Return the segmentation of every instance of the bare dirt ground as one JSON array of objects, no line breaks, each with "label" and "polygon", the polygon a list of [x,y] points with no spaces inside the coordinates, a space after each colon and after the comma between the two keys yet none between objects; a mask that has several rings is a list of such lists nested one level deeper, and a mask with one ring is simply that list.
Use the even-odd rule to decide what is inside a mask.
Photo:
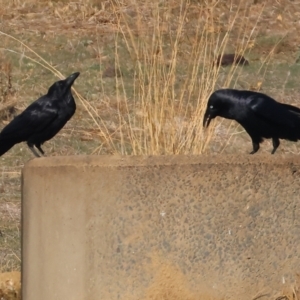
[{"label": "bare dirt ground", "polygon": [[[128,45],[129,40],[152,39],[158,23],[163,43],[149,44],[152,53],[164,53],[161,57],[162,73],[174,66],[174,44],[176,48],[176,70],[170,95],[176,99],[183,89],[189,90],[191,86],[183,86],[191,65],[189,61],[197,43],[197,24],[204,20],[206,25],[198,33],[207,32],[207,38],[213,36],[223,38],[228,34],[228,41],[223,53],[232,53],[245,44],[243,53],[249,62],[249,67],[238,67],[231,80],[226,81],[232,67],[220,68],[213,88],[232,86],[242,89],[261,90],[280,101],[300,106],[298,76],[300,72],[299,50],[300,42],[300,2],[291,0],[265,1],[258,0],[238,1],[190,1],[186,2],[172,1],[139,1],[137,7],[134,2],[96,1],[22,1],[0,0],[0,63],[0,128],[30,103],[46,92],[48,88],[57,78],[37,56],[38,55],[65,76],[80,70],[81,75],[74,86],[86,102],[77,100],[78,108],[75,116],[59,134],[44,145],[47,155],[108,154],[120,153],[127,154],[151,153],[156,154],[171,154],[173,151],[149,151],[141,148],[140,152],[133,150],[132,140],[119,129],[128,126],[124,114],[130,114],[136,107],[136,87],[134,83],[142,79],[136,76],[136,66],[139,58],[133,44]],[[0,189],[0,271],[20,270],[20,178],[22,166],[33,156],[25,145],[20,143],[0,159],[1,172]],[[234,123],[218,120],[207,147],[192,153],[247,153],[251,148],[250,138]],[[194,105],[200,102],[205,105],[206,97],[196,92],[201,83],[195,80],[195,88],[189,104],[190,110],[185,110],[182,105],[175,106],[174,122],[168,127],[173,132],[190,122],[193,117]],[[278,152],[299,154],[299,144],[284,142]],[[204,67],[196,74],[200,79],[204,69],[212,64],[212,54],[198,64]],[[157,63],[150,56],[143,59],[142,70]],[[272,146],[267,140],[262,146],[261,152],[269,152]],[[140,132],[145,130],[133,123],[132,132]],[[180,41],[176,44],[176,34],[182,26]],[[195,122],[201,123],[203,108]],[[186,16],[180,17],[184,8],[188,6]],[[209,51],[213,52],[218,47],[216,43]],[[146,72],[145,81],[152,77]],[[175,143],[170,149],[175,149],[179,143]]]}]

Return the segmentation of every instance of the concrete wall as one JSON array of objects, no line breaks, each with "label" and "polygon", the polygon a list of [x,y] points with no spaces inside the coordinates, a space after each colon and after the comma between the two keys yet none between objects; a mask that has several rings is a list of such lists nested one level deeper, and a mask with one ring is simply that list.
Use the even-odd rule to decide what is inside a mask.
[{"label": "concrete wall", "polygon": [[23,169],[23,202],[22,206],[23,228],[22,256],[23,268],[22,278],[23,300],[58,300],[129,299],[135,300],[152,299],[239,299],[275,299],[286,285],[290,287],[295,281],[296,273],[300,271],[300,157],[290,157],[253,155],[237,156],[114,157],[104,156],[57,157],[33,159]]}]

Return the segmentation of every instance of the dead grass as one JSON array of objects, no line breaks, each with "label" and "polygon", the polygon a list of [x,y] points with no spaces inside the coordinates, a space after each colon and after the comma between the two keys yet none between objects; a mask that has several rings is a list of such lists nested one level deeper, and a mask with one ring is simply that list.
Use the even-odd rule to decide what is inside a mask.
[{"label": "dead grass", "polygon": [[[218,120],[209,132],[203,132],[202,121],[203,110],[208,96],[214,89],[227,86],[239,88],[262,90],[281,101],[299,105],[297,75],[299,71],[298,56],[299,35],[299,3],[290,1],[202,1],[151,1],[38,1],[28,0],[20,1],[0,0],[1,69],[0,74],[0,111],[6,111],[12,105],[21,111],[31,102],[45,92],[55,79],[63,77],[75,71],[82,73],[75,85],[78,107],[76,114],[58,136],[46,143],[45,148],[49,155],[96,154],[133,154],[226,153],[247,152],[251,147],[250,141],[242,129],[231,122]],[[20,170],[25,162],[32,157],[23,144],[15,147],[1,158],[0,203],[0,271],[18,270],[20,266]],[[245,56],[251,64],[246,68],[237,66],[215,68],[212,63],[220,54],[234,52]],[[300,153],[297,144],[284,142],[280,150],[289,153]],[[113,69],[118,76],[102,76],[107,68]],[[0,120],[2,128],[12,115]],[[267,141],[261,151],[270,151]]]},{"label": "dead grass", "polygon": [[[115,77],[115,86],[114,91],[117,103],[116,111],[110,115],[110,124],[106,125],[106,120],[92,107],[88,107],[89,112],[101,132],[102,139],[100,145],[93,153],[103,153],[103,149],[109,149],[109,153],[134,154],[199,154],[204,151],[210,139],[212,131],[205,135],[201,123],[205,101],[214,88],[219,78],[220,68],[215,67],[213,63],[219,55],[224,53],[232,33],[241,14],[247,15],[248,10],[241,11],[240,3],[227,22],[225,32],[215,25],[214,14],[215,3],[200,6],[184,1],[180,3],[170,1],[163,5],[158,2],[151,3],[146,6],[134,3],[128,8],[124,9],[124,3],[117,1],[111,2],[117,29],[114,39],[114,56],[113,69],[121,75],[124,68],[124,61],[131,60],[131,83],[119,75]],[[235,32],[240,42],[234,51],[242,56],[249,47],[257,23],[253,25],[249,35],[244,35],[244,29],[250,25],[246,22],[240,24],[239,30]],[[233,66],[221,80],[222,86],[228,86],[235,80],[234,75],[238,73],[238,66]],[[193,24],[189,24],[188,17],[194,10],[198,11],[198,17],[193,19]],[[102,93],[107,95],[106,85],[102,85]],[[143,24],[147,15],[147,27]]]},{"label": "dead grass", "polygon": [[0,299],[7,300],[20,300],[21,298],[21,276],[20,272],[10,272],[8,273],[4,273],[0,274]]}]

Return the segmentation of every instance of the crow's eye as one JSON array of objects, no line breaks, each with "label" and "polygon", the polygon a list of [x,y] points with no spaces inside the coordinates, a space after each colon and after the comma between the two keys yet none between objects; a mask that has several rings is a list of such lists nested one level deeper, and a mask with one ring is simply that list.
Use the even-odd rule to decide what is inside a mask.
[{"label": "crow's eye", "polygon": [[210,109],[213,109],[215,107],[212,105],[211,104]]}]

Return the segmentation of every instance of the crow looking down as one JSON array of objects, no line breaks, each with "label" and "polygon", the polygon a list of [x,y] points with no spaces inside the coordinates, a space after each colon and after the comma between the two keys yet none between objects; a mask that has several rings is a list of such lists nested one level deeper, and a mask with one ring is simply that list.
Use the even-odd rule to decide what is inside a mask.
[{"label": "crow looking down", "polygon": [[226,89],[221,89],[212,93],[209,99],[203,121],[203,126],[208,127],[211,120],[218,116],[237,121],[251,137],[253,146],[253,150],[250,154],[256,153],[259,149],[259,144],[266,138],[272,138],[273,146],[272,154],[274,154],[280,143],[279,139],[284,139],[296,142],[300,137],[300,109],[294,106],[277,102],[272,98],[262,93],[244,90]]},{"label": "crow looking down", "polygon": [[0,156],[6,152],[16,144],[22,142],[26,141],[28,146],[37,158],[41,156],[34,147],[35,146],[43,156],[44,152],[41,147],[44,142],[51,139],[60,131],[75,112],[76,106],[71,90],[72,85],[80,73],[76,72],[71,75],[64,80],[57,81],[49,88],[48,93],[32,103],[19,115],[14,118],[8,125],[4,127],[0,134]]}]

